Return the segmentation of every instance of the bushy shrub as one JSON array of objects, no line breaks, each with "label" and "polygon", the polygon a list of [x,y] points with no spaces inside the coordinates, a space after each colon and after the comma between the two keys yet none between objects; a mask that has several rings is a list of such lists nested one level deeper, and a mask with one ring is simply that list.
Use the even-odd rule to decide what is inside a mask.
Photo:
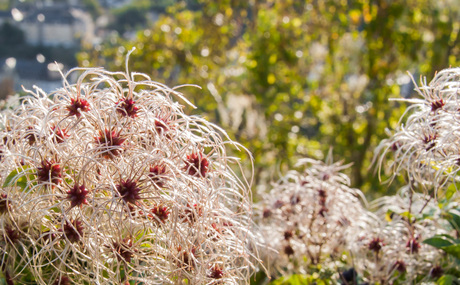
[{"label": "bushy shrub", "polygon": [[396,99],[410,104],[400,122],[398,127],[389,139],[383,141],[376,151],[381,153],[380,162],[381,168],[384,161],[389,164],[382,168],[393,175],[405,175],[408,183],[414,191],[424,191],[436,196],[438,191],[443,189],[451,183],[457,181],[457,174],[460,169],[460,92],[460,68],[453,68],[440,71],[428,85],[425,78],[420,87],[414,88],[422,98],[406,98]]},{"label": "bushy shrub", "polygon": [[460,168],[460,69],[454,68],[440,71],[428,85],[425,79],[416,90],[422,98],[406,98],[400,99],[412,104],[400,120],[400,125],[390,137],[382,142],[376,150],[376,160],[381,171],[387,171],[394,177],[403,174],[408,184],[395,195],[382,197],[372,202],[370,208],[364,208],[358,198],[362,195],[360,191],[348,188],[348,177],[338,172],[346,167],[339,163],[329,164],[307,159],[301,160],[311,165],[303,173],[292,171],[282,178],[265,197],[259,206],[261,230],[267,237],[269,232],[276,237],[266,240],[265,256],[271,257],[276,278],[282,274],[292,274],[292,278],[284,277],[273,284],[294,284],[300,280],[307,282],[357,284],[457,284],[460,271],[458,266],[460,259],[460,207],[458,203],[458,172]]},{"label": "bushy shrub", "polygon": [[363,207],[364,197],[360,190],[349,188],[350,180],[341,171],[349,167],[339,162],[334,163],[330,161],[326,163],[310,159],[300,159],[297,166],[306,168],[302,171],[290,171],[273,185],[272,189],[257,206],[257,215],[261,233],[265,240],[266,248],[263,257],[274,267],[271,273],[274,277],[290,274],[310,274],[319,266],[323,275],[329,278],[331,274],[335,274],[334,278],[338,278],[337,270],[343,265],[344,254],[351,243],[355,241],[357,234],[363,231],[369,223],[368,211]]},{"label": "bushy shrub", "polygon": [[188,102],[178,91],[153,81],[145,74],[118,72],[114,73],[99,69],[78,69],[71,71],[80,74],[75,84],[70,84],[64,79],[64,86],[50,95],[37,88],[29,94],[17,108],[1,115],[2,129],[0,133],[1,154],[0,173],[0,249],[1,271],[7,284],[233,284],[248,283],[252,265],[250,222],[251,205],[248,180],[236,176],[230,165],[238,167],[239,163],[227,154],[226,149],[231,146],[241,148],[227,137],[223,130],[199,117],[186,115],[175,98]]},{"label": "bushy shrub", "polygon": [[353,258],[349,265],[355,269],[360,278],[371,284],[417,284],[437,280],[451,265],[445,258],[440,250],[423,242],[427,239],[437,234],[445,235],[452,233],[449,223],[443,218],[442,211],[434,201],[422,194],[413,193],[411,189],[405,187],[396,195],[382,197],[372,202],[375,216],[372,223],[357,234],[357,239],[350,245],[350,254]]}]

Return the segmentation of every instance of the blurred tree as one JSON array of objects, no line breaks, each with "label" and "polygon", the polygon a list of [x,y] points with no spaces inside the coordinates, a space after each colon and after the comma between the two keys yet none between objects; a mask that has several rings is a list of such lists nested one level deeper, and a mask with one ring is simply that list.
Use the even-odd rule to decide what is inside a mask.
[{"label": "blurred tree", "polygon": [[0,44],[3,45],[11,46],[20,45],[24,44],[25,41],[24,34],[20,29],[6,21],[0,27]]},{"label": "blurred tree", "polygon": [[176,0],[158,0],[156,1],[151,1],[150,4],[150,8],[151,10],[163,13],[165,12],[167,7],[174,5],[176,2]]},{"label": "blurred tree", "polygon": [[102,12],[102,8],[98,0],[83,0],[82,3],[85,8],[91,15],[94,20],[95,20],[100,16]]},{"label": "blurred tree", "polygon": [[147,22],[147,17],[146,10],[138,6],[131,5],[120,8],[113,11],[114,19],[109,27],[122,34],[127,31],[135,28],[144,26]]},{"label": "blurred tree", "polygon": [[11,0],[0,0],[0,11],[9,10],[7,9],[11,6],[10,5]]},{"label": "blurred tree", "polygon": [[330,146],[334,148],[335,159],[354,163],[351,174],[352,186],[374,191],[387,191],[386,186],[381,186],[374,172],[369,169],[375,147],[385,135],[384,129],[395,125],[405,106],[387,102],[390,97],[408,96],[412,88],[407,72],[432,76],[435,71],[451,65],[458,65],[460,7],[450,1],[406,0],[387,1],[379,0],[276,1],[272,0],[256,1],[228,0],[224,1],[199,0],[200,10],[189,10],[185,1],[173,6],[150,28],[140,31],[134,41],[128,42],[115,36],[101,46],[81,53],[79,57],[82,63],[107,66],[112,69],[121,69],[127,49],[135,45],[138,49],[131,57],[132,69],[150,74],[153,78],[173,85],[191,83],[202,86],[204,90],[193,88],[183,89],[198,107],[198,111],[224,127],[254,154],[256,165],[256,184],[268,182],[277,170],[291,168],[297,157],[310,156],[320,159]]},{"label": "blurred tree", "polygon": [[[155,1],[143,0],[134,0],[129,4],[113,10],[110,12],[114,15],[109,28],[116,30],[118,33],[122,34],[128,31],[136,30],[141,27],[145,27],[148,21],[148,13],[151,12],[164,13],[167,7],[174,6],[177,2],[177,0],[159,0]],[[190,9],[196,8],[196,1],[192,0],[187,3],[187,7]]]}]

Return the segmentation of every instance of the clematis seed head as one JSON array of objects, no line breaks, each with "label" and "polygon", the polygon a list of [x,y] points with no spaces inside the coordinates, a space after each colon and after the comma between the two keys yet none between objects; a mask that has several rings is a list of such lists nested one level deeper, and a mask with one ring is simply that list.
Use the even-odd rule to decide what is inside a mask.
[{"label": "clematis seed head", "polygon": [[88,112],[90,109],[90,105],[87,100],[86,100],[82,98],[75,98],[77,99],[71,98],[71,103],[65,108],[69,111],[68,116],[75,116],[78,118],[82,117],[81,116],[81,112]]},{"label": "clematis seed head", "polygon": [[82,206],[84,204],[88,204],[87,197],[87,196],[89,192],[85,187],[86,186],[82,185],[75,184],[67,193],[67,199],[70,200],[71,204],[71,208],[78,206]]},{"label": "clematis seed head", "polygon": [[136,202],[137,201],[141,199],[139,193],[141,189],[136,181],[129,179],[125,180],[121,179],[119,183],[115,186],[117,191],[116,196],[120,197],[121,198],[127,203],[135,204]]},{"label": "clematis seed head", "polygon": [[151,177],[152,182],[157,186],[161,188],[164,187],[165,181],[167,179],[165,174],[167,173],[166,166],[164,165],[154,165],[156,166],[151,166],[149,169],[149,173],[148,175],[150,179]]},{"label": "clematis seed head", "polygon": [[221,279],[224,275],[223,269],[222,267],[218,265],[215,265],[211,267],[210,272],[208,276],[209,278],[216,279]]},{"label": "clematis seed head", "polygon": [[121,100],[120,100],[117,105],[117,112],[123,116],[126,117],[126,116],[129,117],[133,118],[137,117],[137,112],[138,114],[139,109],[136,105],[135,107],[135,101],[132,99],[126,98]]},{"label": "clematis seed head", "polygon": [[62,182],[62,171],[61,167],[58,163],[53,160],[49,161],[45,159],[41,162],[41,167],[38,167],[37,170],[36,175],[38,180],[42,182],[49,182],[54,184],[58,184]]},{"label": "clematis seed head", "polygon": [[189,175],[199,177],[205,177],[209,170],[208,168],[209,166],[209,162],[207,158],[201,153],[194,153],[187,155],[185,162],[186,165],[185,168]]},{"label": "clematis seed head", "polygon": [[411,237],[407,242],[406,245],[407,251],[412,254],[416,254],[418,253],[421,246],[419,242],[418,242],[416,238]]},{"label": "clematis seed head", "polygon": [[115,130],[110,130],[106,129],[103,131],[99,131],[99,135],[95,138],[95,142],[101,146],[103,150],[101,154],[103,158],[109,159],[113,158],[121,154],[122,150],[122,144],[127,140],[120,136],[120,133]]},{"label": "clematis seed head", "polygon": [[112,249],[116,256],[119,261],[127,261],[129,264],[134,256],[135,251],[133,248],[133,243],[132,239],[130,237],[123,239],[120,241],[113,241],[112,245]]},{"label": "clematis seed head", "polygon": [[170,213],[168,208],[166,206],[158,205],[152,208],[150,212],[163,223],[167,220]]},{"label": "clematis seed head", "polygon": [[51,129],[53,134],[55,135],[55,139],[57,143],[61,143],[65,141],[66,139],[70,137],[70,136],[65,128],[61,128],[56,126],[53,126]]},{"label": "clematis seed head", "polygon": [[83,231],[84,229],[82,223],[82,222],[77,219],[72,221],[69,223],[67,220],[61,231],[63,232],[66,239],[73,243],[78,242],[83,235]]},{"label": "clematis seed head", "polygon": [[377,237],[378,238],[374,238],[369,242],[368,247],[368,249],[377,253],[381,250],[384,245],[385,245],[382,239]]}]

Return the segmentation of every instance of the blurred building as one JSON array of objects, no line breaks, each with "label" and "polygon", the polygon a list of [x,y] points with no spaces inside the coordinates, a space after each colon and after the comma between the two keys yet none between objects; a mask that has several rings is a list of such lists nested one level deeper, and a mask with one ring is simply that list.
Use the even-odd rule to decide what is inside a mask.
[{"label": "blurred building", "polygon": [[1,25],[6,22],[12,22],[12,16],[10,11],[0,11],[0,25]]},{"label": "blurred building", "polygon": [[128,4],[133,1],[131,0],[99,0],[99,2],[103,7],[108,8],[118,8]]},{"label": "blurred building", "polygon": [[[61,86],[62,79],[59,70],[68,70],[73,66],[65,66],[61,63],[54,63],[55,59],[52,54],[46,57],[38,51],[35,61],[28,52],[42,49],[61,51],[60,56],[69,52],[79,49],[82,43],[94,43],[95,26],[90,14],[78,5],[78,1],[55,4],[51,1],[22,2],[8,11],[0,11],[0,25],[7,23],[23,31],[25,41],[24,50],[26,55],[23,59],[21,55],[4,49],[7,54],[0,54],[0,99],[17,92],[22,92],[22,86],[28,89],[32,89],[34,85],[39,86],[48,93]],[[25,46],[29,46],[28,50]]]},{"label": "blurred building", "polygon": [[25,15],[23,20],[18,23],[18,26],[24,31],[26,42],[31,45],[52,46],[74,47],[80,45],[81,41],[91,42],[94,35],[94,25],[89,14],[80,9],[74,8],[68,5],[54,5],[50,6],[44,6],[36,9]]},{"label": "blurred building", "polygon": [[46,92],[50,92],[62,86],[62,78],[58,70],[65,68],[61,63],[61,65],[53,63],[43,63],[33,60],[9,58],[0,58],[0,99],[4,99],[7,95],[12,95],[18,91],[22,91],[22,87],[32,90],[34,85],[38,86]]}]

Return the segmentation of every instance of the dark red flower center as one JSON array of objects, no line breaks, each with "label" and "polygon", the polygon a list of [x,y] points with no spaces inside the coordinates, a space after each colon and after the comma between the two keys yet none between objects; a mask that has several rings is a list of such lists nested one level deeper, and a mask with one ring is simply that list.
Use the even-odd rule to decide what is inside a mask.
[{"label": "dark red flower center", "polygon": [[75,220],[70,223],[67,220],[66,222],[62,230],[61,230],[64,234],[64,235],[70,242],[75,243],[73,242],[78,242],[83,235],[83,229],[82,222],[78,220]]},{"label": "dark red flower center", "polygon": [[157,133],[161,135],[161,134],[165,134],[169,129],[169,127],[167,121],[165,119],[157,118],[155,120],[155,129]]},{"label": "dark red flower center", "polygon": [[294,250],[291,245],[286,245],[284,248],[284,253],[289,256],[289,255],[293,255],[295,253]]},{"label": "dark red flower center", "polygon": [[71,208],[72,208],[76,206],[80,206],[83,204],[88,204],[88,203],[87,199],[86,199],[89,192],[85,187],[84,185],[78,186],[80,185],[76,184],[67,192],[67,197],[71,202]]},{"label": "dark red flower center", "polygon": [[221,279],[224,275],[223,269],[222,267],[218,265],[213,265],[215,266],[211,267],[210,272],[208,276],[210,278],[217,279]]},{"label": "dark red flower center", "polygon": [[323,216],[323,212],[324,213],[328,211],[326,207],[327,195],[326,191],[323,189],[319,189],[318,192],[319,199],[319,203],[321,207],[320,214],[321,215]]},{"label": "dark red flower center", "polygon": [[151,209],[151,213],[157,217],[160,221],[164,223],[167,219],[169,215],[169,210],[166,206],[158,205],[156,206],[155,206]]},{"label": "dark red flower center", "polygon": [[422,140],[423,140],[423,142],[426,146],[426,151],[428,151],[432,149],[436,144],[437,134],[427,134],[429,135],[425,135]]},{"label": "dark red flower center", "polygon": [[414,238],[413,237],[409,239],[406,244],[407,251],[410,253],[418,253],[419,250],[421,246],[419,242]]},{"label": "dark red flower center", "polygon": [[437,265],[432,268],[431,267],[430,273],[430,277],[434,279],[440,278],[443,275],[444,271],[441,267],[442,266]]},{"label": "dark red flower center", "polygon": [[406,272],[406,266],[405,262],[401,260],[397,260],[394,265],[394,270],[395,268],[398,272],[402,273]]},{"label": "dark red flower center", "polygon": [[0,215],[8,211],[9,202],[6,194],[1,194],[0,197]]},{"label": "dark red flower center", "polygon": [[165,177],[164,177],[167,171],[165,165],[156,165],[150,167],[148,176],[149,176],[154,184],[159,187],[164,187],[164,183],[166,179]]},{"label": "dark red flower center", "polygon": [[442,101],[442,97],[441,99],[433,101],[432,103],[431,101],[431,111],[435,112],[436,111],[439,109],[441,109],[445,104],[443,100]]},{"label": "dark red flower center", "polygon": [[114,130],[109,130],[105,129],[104,131],[99,131],[99,135],[95,139],[96,143],[100,144],[104,149],[102,156],[105,158],[112,158],[115,156],[119,155],[121,152],[121,147],[124,142],[126,139],[122,138],[118,132]]},{"label": "dark red flower center", "polygon": [[131,238],[126,238],[121,241],[114,241],[112,245],[113,247],[112,249],[116,255],[119,261],[123,260],[129,263],[134,256],[134,250],[132,249],[133,245],[133,242]]},{"label": "dark red flower center", "polygon": [[54,161],[53,160],[49,161],[45,159],[45,160],[42,161],[41,165],[42,166],[37,168],[37,174],[36,172],[37,178],[38,180],[44,182],[50,182],[56,184],[58,184],[62,182],[62,170],[59,164]]},{"label": "dark red flower center", "polygon": [[288,240],[293,237],[293,231],[291,230],[286,230],[284,233],[284,239],[287,240]]},{"label": "dark red flower center", "polygon": [[377,253],[381,250],[384,245],[383,240],[379,238],[373,238],[368,245],[369,250],[374,251],[376,253]]},{"label": "dark red flower center", "polygon": [[197,249],[193,248],[189,251],[184,250],[183,251],[181,246],[178,247],[179,255],[179,261],[178,266],[187,268],[185,269],[187,270],[191,270],[194,265],[195,265],[194,258],[196,250]]},{"label": "dark red flower center", "polygon": [[71,285],[70,280],[67,276],[63,276],[61,277],[56,279],[56,281],[52,284],[55,285]]},{"label": "dark red flower center", "polygon": [[24,138],[28,140],[29,145],[32,145],[37,141],[38,135],[37,135],[35,130],[34,127],[30,126],[26,128],[28,129],[27,130],[25,134]]},{"label": "dark red flower center", "polygon": [[20,231],[14,228],[10,225],[6,225],[4,229],[4,233],[5,237],[11,244],[15,244],[19,241],[20,237]]},{"label": "dark red flower center", "polygon": [[130,179],[124,180],[122,179],[118,185],[116,185],[117,192],[119,197],[120,197],[127,203],[135,204],[137,200],[141,199],[139,193],[141,189],[136,181]]},{"label": "dark red flower center", "polygon": [[71,103],[66,108],[69,112],[68,116],[72,116],[74,115],[78,117],[76,118],[80,118],[81,116],[81,112],[87,112],[90,110],[90,106],[88,102],[84,99],[80,98],[75,99],[71,98]]},{"label": "dark red flower center", "polygon": [[136,105],[135,107],[135,100],[126,98],[119,101],[117,107],[117,112],[126,117],[127,116],[133,118],[137,116],[137,113],[139,109]]},{"label": "dark red flower center", "polygon": [[201,217],[203,214],[203,210],[202,206],[195,204],[192,206],[191,207],[188,203],[187,206],[182,217],[184,217],[186,218],[188,222],[195,223],[199,217]]},{"label": "dark red flower center", "polygon": [[209,162],[207,158],[201,153],[193,153],[188,155],[185,161],[186,167],[185,165],[185,170],[188,171],[188,174],[193,176],[200,177],[205,177],[209,170],[208,168],[209,166]]},{"label": "dark red flower center", "polygon": [[65,128],[61,128],[56,126],[54,126],[51,128],[53,133],[54,133],[55,137],[57,143],[61,143],[65,141],[70,136]]},{"label": "dark red flower center", "polygon": [[397,151],[401,146],[401,143],[399,142],[394,142],[391,146],[391,150],[393,151]]}]

